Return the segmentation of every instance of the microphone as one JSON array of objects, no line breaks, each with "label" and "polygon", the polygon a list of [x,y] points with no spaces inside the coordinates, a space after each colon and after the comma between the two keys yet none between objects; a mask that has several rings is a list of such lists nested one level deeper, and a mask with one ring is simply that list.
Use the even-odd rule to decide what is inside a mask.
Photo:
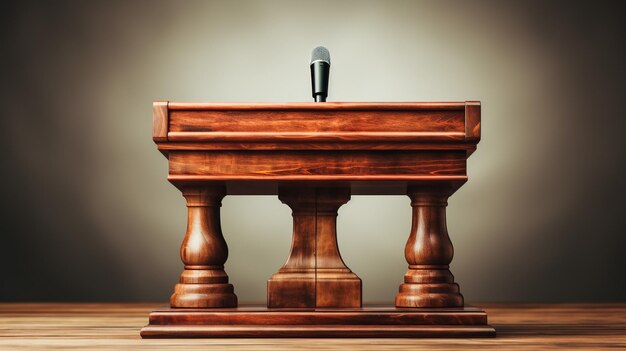
[{"label": "microphone", "polygon": [[319,46],[314,49],[312,53],[310,67],[311,73],[312,95],[316,102],[325,102],[328,95],[329,74],[330,68],[330,55],[328,49],[322,46]]}]

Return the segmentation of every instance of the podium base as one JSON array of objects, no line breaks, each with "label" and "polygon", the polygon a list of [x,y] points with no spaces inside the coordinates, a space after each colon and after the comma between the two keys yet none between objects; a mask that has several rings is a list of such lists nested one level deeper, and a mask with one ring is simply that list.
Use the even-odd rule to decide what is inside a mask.
[{"label": "podium base", "polygon": [[385,337],[396,338],[447,337],[495,337],[495,329],[487,324],[487,315],[483,310],[473,307],[451,308],[396,308],[392,306],[374,306],[359,308],[305,309],[269,309],[263,306],[246,306],[235,308],[187,309],[164,308],[151,312],[149,319],[149,324],[141,330],[142,338],[263,338],[296,338],[300,337],[313,338],[376,338]]}]

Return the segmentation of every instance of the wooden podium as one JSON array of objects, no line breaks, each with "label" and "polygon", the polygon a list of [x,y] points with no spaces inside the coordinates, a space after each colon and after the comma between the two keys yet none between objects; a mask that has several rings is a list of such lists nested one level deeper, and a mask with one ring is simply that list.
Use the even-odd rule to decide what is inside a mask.
[{"label": "wooden podium", "polygon": [[[170,306],[150,313],[149,325],[140,330],[143,338],[168,337],[482,337],[496,335],[483,310],[464,306],[463,297],[449,269],[454,249],[447,233],[445,211],[448,198],[467,180],[466,161],[480,140],[480,102],[408,103],[193,103],[155,102],[153,108],[153,138],[159,149],[169,160],[169,181],[182,192],[188,206],[188,225],[180,253],[185,267],[171,297]],[[412,224],[404,254],[409,265],[393,306],[362,306],[360,278],[343,263],[336,240],[336,218],[339,207],[348,202],[352,195],[407,195],[411,198]],[[229,250],[220,228],[220,201],[227,195],[275,195],[293,210],[293,239],[286,263],[267,282],[267,306],[239,307],[234,288],[224,270]]]}]

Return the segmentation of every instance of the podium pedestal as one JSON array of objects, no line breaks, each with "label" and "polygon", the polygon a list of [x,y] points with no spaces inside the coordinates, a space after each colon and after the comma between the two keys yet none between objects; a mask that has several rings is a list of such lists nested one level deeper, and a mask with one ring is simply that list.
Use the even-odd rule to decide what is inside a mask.
[{"label": "podium pedestal", "polygon": [[257,338],[266,337],[307,337],[331,337],[335,338],[354,337],[380,338],[385,337],[404,338],[427,337],[484,337],[493,336],[495,332],[493,328],[487,325],[487,314],[479,309],[469,307],[452,309],[404,309],[391,307],[366,307],[354,309],[271,309],[256,306],[231,309],[202,309],[186,310],[166,308],[152,312],[150,316],[150,324],[142,329],[141,334],[143,338],[243,337]]},{"label": "podium pedestal", "polygon": [[[453,247],[447,232],[445,210],[448,199],[467,180],[466,159],[475,149],[480,137],[480,104],[476,102],[454,103],[299,103],[277,104],[200,104],[155,102],[153,112],[153,137],[159,149],[169,160],[169,181],[182,191],[188,206],[188,225],[181,249],[181,260],[186,265],[169,303],[171,307],[151,312],[149,325],[141,330],[143,338],[160,337],[470,337],[495,336],[495,330],[487,324],[487,314],[482,310],[464,306],[463,296],[449,269],[453,256]],[[409,268],[395,298],[395,306],[362,306],[361,280],[342,260],[337,242],[336,221],[338,209],[354,195],[407,195],[411,200],[413,223],[404,252]],[[293,227],[292,246],[286,262],[267,282],[267,306],[237,307],[236,288],[229,283],[224,267],[228,254],[219,219],[220,200],[227,195],[275,195],[292,209]]]},{"label": "podium pedestal", "polygon": [[293,188],[279,189],[279,199],[293,209],[293,239],[289,258],[283,267],[267,281],[268,294],[267,307],[272,308],[361,307],[361,280],[345,264],[341,258],[337,244],[336,221],[338,208],[350,200],[350,189],[338,187],[332,188]]}]

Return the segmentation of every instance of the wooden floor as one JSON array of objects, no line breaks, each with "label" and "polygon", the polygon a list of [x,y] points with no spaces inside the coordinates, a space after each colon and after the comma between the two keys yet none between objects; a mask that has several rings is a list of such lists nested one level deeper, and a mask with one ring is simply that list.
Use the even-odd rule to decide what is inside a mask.
[{"label": "wooden floor", "polygon": [[489,322],[497,329],[498,337],[490,339],[191,339],[143,340],[139,337],[139,329],[146,324],[148,313],[159,305],[149,304],[16,304],[1,303],[0,308],[0,350],[55,349],[96,350],[158,350],[173,349],[184,350],[274,350],[307,349],[330,350],[442,350],[452,349],[475,350],[530,350],[571,349],[606,350],[626,349],[626,304],[592,304],[509,305],[481,304],[489,315]]}]

